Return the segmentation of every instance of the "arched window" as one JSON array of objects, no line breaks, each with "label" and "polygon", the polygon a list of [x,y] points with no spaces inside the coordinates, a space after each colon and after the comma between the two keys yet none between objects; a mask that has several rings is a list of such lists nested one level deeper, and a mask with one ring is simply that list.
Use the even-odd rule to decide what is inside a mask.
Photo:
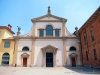
[{"label": "arched window", "polygon": [[74,47],[70,47],[70,49],[68,50],[72,51],[76,51],[76,48]]},{"label": "arched window", "polygon": [[9,61],[10,57],[9,53],[4,53],[2,56],[2,65],[5,66],[9,65]]},{"label": "arched window", "polygon": [[47,25],[49,26],[46,26],[46,36],[53,36],[53,27],[51,25]]},{"label": "arched window", "polygon": [[94,41],[94,34],[92,29],[90,32],[91,40]]},{"label": "arched window", "polygon": [[27,47],[23,47],[22,51],[29,51],[29,48]]}]

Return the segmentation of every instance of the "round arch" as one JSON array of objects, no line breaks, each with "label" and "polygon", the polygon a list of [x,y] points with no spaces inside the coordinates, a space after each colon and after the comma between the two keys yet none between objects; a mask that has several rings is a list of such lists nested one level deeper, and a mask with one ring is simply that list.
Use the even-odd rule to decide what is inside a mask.
[{"label": "round arch", "polygon": [[46,36],[53,36],[53,26],[51,25],[47,25],[46,28]]},{"label": "round arch", "polygon": [[71,51],[76,51],[76,48],[73,46],[72,46],[68,49]]},{"label": "round arch", "polygon": [[50,23],[49,23],[44,26],[45,30],[47,26],[50,25],[53,27],[54,30],[54,25]]},{"label": "round arch", "polygon": [[22,48],[22,51],[29,51],[29,47],[26,46]]},{"label": "round arch", "polygon": [[4,66],[8,66],[9,65],[9,61],[10,57],[9,53],[4,53],[2,56],[2,65]]}]

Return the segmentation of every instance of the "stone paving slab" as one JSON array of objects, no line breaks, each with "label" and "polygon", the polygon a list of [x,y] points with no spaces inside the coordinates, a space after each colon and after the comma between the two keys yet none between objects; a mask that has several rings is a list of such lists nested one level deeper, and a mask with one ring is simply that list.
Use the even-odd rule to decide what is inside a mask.
[{"label": "stone paving slab", "polygon": [[100,69],[95,69],[91,68],[93,69],[89,68],[66,68],[62,67],[52,68],[46,68],[34,67],[36,68],[28,67],[0,67],[0,75],[100,75]]}]

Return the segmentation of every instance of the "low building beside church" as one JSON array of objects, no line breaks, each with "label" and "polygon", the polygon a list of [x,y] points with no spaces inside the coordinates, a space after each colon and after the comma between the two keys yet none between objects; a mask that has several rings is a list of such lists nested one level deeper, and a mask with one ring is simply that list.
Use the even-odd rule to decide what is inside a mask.
[{"label": "low building beside church", "polygon": [[14,33],[11,29],[12,26],[10,25],[7,26],[9,27],[5,26],[0,26],[0,65],[7,66],[12,66],[13,64],[13,60],[14,46],[14,40],[13,35]]},{"label": "low building beside church", "polygon": [[15,47],[14,56],[14,60],[13,64],[17,64],[15,65],[20,66],[26,67],[26,66],[43,67],[56,67],[67,66],[71,66],[75,67],[77,66],[81,66],[81,61],[80,48],[79,41],[77,36],[72,34],[67,30],[66,25],[67,19],[62,18],[51,14],[51,11],[49,6],[48,11],[48,13],[46,15],[36,18],[31,19],[33,26],[29,33],[24,35],[20,35],[20,27],[19,29],[16,37],[15,38]]}]

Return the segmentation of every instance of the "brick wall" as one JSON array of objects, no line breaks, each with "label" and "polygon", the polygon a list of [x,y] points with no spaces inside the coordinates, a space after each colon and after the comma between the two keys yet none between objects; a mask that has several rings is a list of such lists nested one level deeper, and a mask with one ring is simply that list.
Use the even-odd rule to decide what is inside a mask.
[{"label": "brick wall", "polygon": [[[95,67],[100,67],[100,8],[92,15],[93,16],[89,18],[89,20],[85,23],[86,24],[82,26],[79,31],[80,36],[81,40],[82,55],[83,59],[83,64],[84,66]],[[94,48],[96,51],[97,60],[95,60],[94,55]],[[92,41],[91,36],[91,30],[92,32],[94,37],[94,41]],[[86,54],[86,50],[88,53],[88,59],[87,61]],[[85,45],[84,36],[86,37],[86,43]]]}]

